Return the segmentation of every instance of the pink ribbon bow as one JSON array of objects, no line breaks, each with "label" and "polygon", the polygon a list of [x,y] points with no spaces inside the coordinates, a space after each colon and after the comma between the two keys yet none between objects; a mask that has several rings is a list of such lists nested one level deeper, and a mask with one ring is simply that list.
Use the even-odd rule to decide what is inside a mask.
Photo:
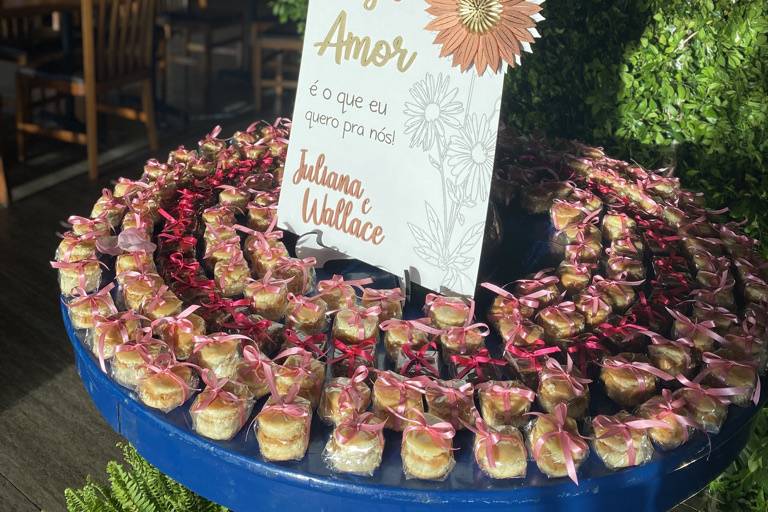
[{"label": "pink ribbon bow", "polygon": [[535,400],[535,393],[526,387],[516,385],[510,381],[488,381],[478,385],[476,389],[481,390],[493,395],[501,397],[502,401],[503,410],[506,415],[511,411],[511,397],[516,396],[520,397],[531,403]]},{"label": "pink ribbon bow", "polygon": [[377,318],[381,313],[381,307],[377,305],[367,308],[358,308],[356,307],[345,310],[352,314],[348,320],[350,324],[357,328],[357,339],[361,340],[365,339],[365,319],[370,318]]},{"label": "pink ribbon bow", "polygon": [[373,283],[373,278],[368,278],[353,280],[345,280],[343,276],[339,275],[333,275],[331,279],[320,281],[317,285],[317,290],[320,295],[327,295],[336,291],[337,291],[343,294],[344,290],[348,288],[355,287],[362,290],[364,286]]},{"label": "pink ribbon bow", "polygon": [[705,352],[702,356],[702,361],[706,364],[706,368],[703,373],[708,375],[714,369],[721,369],[727,371],[734,367],[751,368],[755,373],[755,378],[756,382],[752,398],[753,404],[758,405],[759,403],[761,388],[761,379],[757,373],[757,369],[754,363],[746,361],[736,361],[725,359],[711,352]]},{"label": "pink ribbon bow", "polygon": [[387,388],[397,391],[399,395],[398,405],[393,420],[398,428],[400,425],[402,416],[406,411],[406,404],[409,392],[424,394],[428,385],[431,381],[428,377],[422,376],[410,378],[401,378],[396,374],[381,370],[373,370],[377,376],[377,385],[381,385]]},{"label": "pink ribbon bow", "polygon": [[349,377],[347,384],[342,385],[339,396],[338,404],[339,410],[353,409],[357,413],[363,403],[363,398],[358,389],[358,385],[362,384],[368,379],[369,373],[369,367],[365,365],[359,365],[352,373]]},{"label": "pink ribbon bow", "polygon": [[191,363],[181,362],[176,361],[172,354],[171,353],[161,354],[151,362],[145,362],[142,366],[155,375],[167,375],[181,388],[183,395],[182,403],[186,402],[193,390],[190,384],[173,371],[174,369],[185,366],[200,372],[199,367]]},{"label": "pink ribbon bow", "polygon": [[629,466],[635,466],[637,461],[637,452],[632,437],[632,430],[642,431],[654,428],[671,429],[670,425],[663,421],[650,419],[639,419],[635,418],[623,420],[612,416],[599,415],[593,419],[593,425],[596,431],[599,427],[605,431],[596,439],[605,439],[615,436],[619,436],[623,438],[626,444],[628,463]]},{"label": "pink ribbon bow", "polygon": [[137,314],[132,311],[127,311],[111,317],[94,316],[94,331],[101,331],[97,341],[97,352],[101,370],[106,374],[105,353],[105,341],[109,329],[116,328],[124,345],[130,343],[130,336],[126,324],[127,322],[134,321],[146,320],[146,318]]},{"label": "pink ribbon bow", "polygon": [[354,412],[349,416],[345,417],[334,430],[333,435],[337,443],[345,445],[360,432],[365,432],[374,434],[379,438],[379,442],[383,444],[383,430],[386,424],[386,421],[378,423],[371,423],[370,420],[376,416],[371,412],[366,412],[360,413]]},{"label": "pink ribbon bow", "polygon": [[545,417],[554,425],[555,429],[542,435],[536,442],[533,447],[534,458],[538,459],[545,444],[549,439],[554,438],[558,440],[565,462],[567,473],[571,480],[578,485],[578,480],[576,467],[574,459],[574,454],[582,454],[586,452],[588,448],[587,444],[583,437],[579,434],[574,434],[567,430],[567,406],[563,403],[555,405],[555,409],[552,414],[536,413],[526,413],[540,418]]},{"label": "pink ribbon bow", "polygon": [[454,428],[458,429],[462,423],[459,416],[459,413],[462,406],[474,409],[474,386],[470,383],[463,383],[458,387],[454,387],[441,384],[440,381],[431,381],[427,388],[427,395],[436,395],[445,399],[448,404],[451,416],[450,422]]},{"label": "pink ribbon bow", "polygon": [[494,448],[503,440],[511,442],[520,442],[517,436],[510,434],[504,434],[493,429],[477,414],[475,416],[474,425],[461,421],[467,429],[474,433],[477,437],[477,445],[479,449],[482,445],[485,450],[486,458],[490,467],[495,468],[497,463]]},{"label": "pink ribbon bow", "polygon": [[94,317],[100,315],[99,306],[102,305],[107,307],[111,314],[117,314],[117,309],[110,293],[115,286],[114,281],[93,294],[88,294],[82,287],[75,290],[76,298],[68,303],[69,310],[73,307],[77,307],[84,303],[88,304]]},{"label": "pink ribbon bow", "polygon": [[426,433],[442,450],[453,450],[452,444],[451,440],[455,437],[456,431],[451,423],[444,421],[429,424],[425,416],[421,411],[413,410],[408,412],[416,418],[410,418],[403,415],[391,408],[387,408],[389,412],[408,424],[403,431],[403,439],[411,432]]},{"label": "pink ribbon bow", "polygon": [[197,336],[194,337],[195,347],[194,345],[193,353],[197,353],[209,346],[212,345],[227,343],[231,341],[236,341],[245,340],[252,342],[251,338],[243,335],[223,333],[213,333],[213,334]]},{"label": "pink ribbon bow", "polygon": [[565,369],[556,359],[548,358],[545,362],[544,369],[540,374],[540,380],[543,381],[551,379],[566,382],[572,389],[575,396],[583,396],[588,389],[587,385],[593,381],[586,378],[577,377],[573,372],[573,362],[569,354],[565,356],[567,361]]},{"label": "pink ribbon bow", "polygon": [[669,381],[674,379],[674,377],[647,363],[635,361],[633,362],[628,361],[621,356],[616,356],[612,357],[606,357],[603,361],[601,366],[605,368],[612,369],[627,370],[634,376],[641,387],[644,385],[642,374],[645,373],[652,375],[665,381]]},{"label": "pink ribbon bow", "polygon": [[246,400],[223,388],[229,383],[229,379],[225,378],[218,379],[213,371],[209,369],[203,369],[200,376],[207,387],[200,393],[198,400],[190,407],[190,413],[194,414],[208,408],[217,398],[225,403],[236,406],[238,411],[239,424],[241,425],[245,422]]}]

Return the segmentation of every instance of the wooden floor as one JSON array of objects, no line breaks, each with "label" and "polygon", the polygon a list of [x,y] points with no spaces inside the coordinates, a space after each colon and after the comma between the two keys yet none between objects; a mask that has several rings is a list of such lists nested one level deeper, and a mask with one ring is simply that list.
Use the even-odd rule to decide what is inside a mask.
[{"label": "wooden floor", "polygon": [[[100,183],[91,185],[83,175],[13,204],[10,209],[0,209],[0,512],[57,511],[64,509],[63,491],[66,487],[81,486],[89,474],[103,481],[106,462],[119,456],[115,445],[120,439],[100,417],[80,384],[73,362],[73,355],[60,318],[56,274],[49,266],[58,242],[56,232],[62,230],[60,222],[72,214],[87,215],[101,189],[119,176],[137,177],[148,155],[142,154],[103,169]],[[182,143],[194,146],[199,138],[211,128],[206,125],[198,125],[164,143],[163,154]],[[247,127],[250,117],[224,123],[224,133]]]}]

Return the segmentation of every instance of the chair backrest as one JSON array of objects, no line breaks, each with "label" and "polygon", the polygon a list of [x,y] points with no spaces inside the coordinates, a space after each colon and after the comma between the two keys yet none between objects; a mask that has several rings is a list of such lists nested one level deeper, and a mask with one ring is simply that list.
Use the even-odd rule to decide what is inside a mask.
[{"label": "chair backrest", "polygon": [[42,31],[51,31],[50,17],[38,16],[21,16],[17,17],[0,17],[0,41],[11,42],[25,41],[32,39]]},{"label": "chair backrest", "polygon": [[155,0],[85,0],[94,2],[94,31],[96,81],[114,80],[150,72],[152,68],[154,28],[155,28],[156,4]]},{"label": "chair backrest", "polygon": [[158,13],[166,13],[183,11],[187,11],[190,6],[190,0],[158,0]]}]

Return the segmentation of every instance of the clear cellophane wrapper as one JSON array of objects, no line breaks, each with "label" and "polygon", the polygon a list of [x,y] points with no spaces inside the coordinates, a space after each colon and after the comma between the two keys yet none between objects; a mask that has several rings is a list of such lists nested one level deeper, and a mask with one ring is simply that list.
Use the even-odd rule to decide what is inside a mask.
[{"label": "clear cellophane wrapper", "polygon": [[310,428],[313,409],[309,401],[297,396],[288,403],[278,403],[271,397],[267,401],[262,409],[256,417],[255,428],[261,454],[264,459],[270,461],[279,461],[300,460],[304,458],[310,439]]},{"label": "clear cellophane wrapper", "polygon": [[537,321],[544,329],[544,333],[547,338],[551,340],[564,339],[571,338],[583,332],[585,327],[585,320],[583,316],[575,310],[575,305],[572,310],[563,304],[548,307],[539,312],[537,316]]},{"label": "clear cellophane wrapper", "polygon": [[356,344],[365,340],[378,339],[378,331],[379,319],[377,314],[367,314],[365,309],[350,309],[346,308],[337,312],[334,319],[332,330],[332,337],[349,344]]},{"label": "clear cellophane wrapper", "polygon": [[275,277],[282,280],[291,280],[288,286],[290,292],[296,295],[308,294],[315,288],[317,280],[314,267],[304,268],[299,268],[298,266],[278,264],[274,272]]},{"label": "clear cellophane wrapper", "polygon": [[[95,356],[100,357],[100,354],[106,360],[110,359],[114,356],[117,346],[135,339],[142,325],[141,321],[138,317],[134,318],[130,313],[118,313],[107,317],[100,317],[95,320],[93,328],[88,330],[84,341],[87,346],[91,349]],[[103,339],[103,343],[99,342]]]},{"label": "clear cellophane wrapper", "polygon": [[[165,373],[157,373],[149,372],[139,379],[136,388],[137,397],[144,404],[167,414],[171,411],[183,405],[188,400],[199,381],[197,374],[190,368],[186,366],[177,366],[168,371],[174,373],[179,379],[171,377]],[[183,384],[177,380],[182,379]]]},{"label": "clear cellophane wrapper", "polygon": [[364,413],[371,403],[371,388],[364,382],[353,383],[351,379],[346,377],[337,377],[332,379],[324,386],[317,412],[318,416],[326,423],[336,425],[340,424],[344,419],[352,415]]},{"label": "clear cellophane wrapper", "polygon": [[299,385],[299,396],[309,401],[313,409],[318,406],[321,396],[326,373],[326,365],[315,359],[309,359],[307,366],[303,366],[303,356],[293,355],[286,359],[284,363],[276,368],[276,384],[278,392],[282,394],[288,393],[294,385]]},{"label": "clear cellophane wrapper", "polygon": [[[583,384],[580,389],[576,388],[572,381],[568,377],[567,373],[558,369],[552,369],[544,367],[539,374],[539,385],[537,391],[537,398],[540,406],[547,412],[553,412],[558,403],[567,404],[569,417],[582,418],[587,412],[590,400],[589,388],[587,384]],[[581,378],[577,370],[573,369],[571,378]]]},{"label": "clear cellophane wrapper", "polygon": [[536,394],[521,382],[513,380],[511,381],[488,381],[477,386],[481,415],[488,425],[495,428],[507,425],[521,427],[531,420],[525,415],[529,412]]},{"label": "clear cellophane wrapper", "polygon": [[718,397],[710,395],[698,389],[681,388],[673,393],[673,399],[682,398],[685,402],[685,409],[693,421],[697,424],[706,432],[714,435],[718,434],[727,416],[728,410],[728,404],[721,401]]},{"label": "clear cellophane wrapper", "polygon": [[390,324],[386,329],[382,328],[384,345],[387,355],[393,362],[397,362],[403,346],[410,345],[412,350],[416,350],[429,342],[430,338],[429,334],[416,329],[403,320],[401,325],[400,323],[394,325]]},{"label": "clear cellophane wrapper", "polygon": [[[598,456],[609,469],[618,469],[646,464],[650,461],[654,453],[654,447],[646,429],[619,428],[602,425],[599,415],[590,422],[593,436],[592,445],[595,452]],[[625,422],[639,420],[625,411],[622,411],[611,417],[618,425]]]},{"label": "clear cellophane wrapper", "polygon": [[472,328],[458,327],[448,329],[445,333],[439,336],[439,342],[444,363],[450,363],[452,355],[469,355],[478,353],[481,349],[485,348],[485,338],[482,334],[482,328]]},{"label": "clear cellophane wrapper", "polygon": [[353,415],[345,419],[335,427],[323,452],[323,460],[332,472],[354,474],[362,476],[372,476],[381,464],[384,447],[384,439],[381,432],[383,420],[372,413],[363,413]]},{"label": "clear cellophane wrapper", "polygon": [[70,263],[97,258],[96,240],[93,238],[76,236],[73,232],[66,232],[56,250],[55,257],[56,261]]},{"label": "clear cellophane wrapper", "polygon": [[[728,388],[732,387],[743,388],[745,392],[729,397],[730,402],[740,407],[746,407],[751,406],[756,387],[759,382],[758,371],[753,363],[739,361],[735,354],[721,349],[715,355],[719,358],[712,362],[705,362],[704,371],[705,375],[703,383],[710,386]],[[704,354],[702,358],[706,361],[710,358],[710,354]]]},{"label": "clear cellophane wrapper", "polygon": [[450,423],[457,430],[463,429],[465,424],[472,423],[475,411],[474,394],[474,387],[470,384],[460,380],[452,380],[446,381],[436,380],[433,386],[428,386],[425,393],[427,412]]},{"label": "clear cellophane wrapper", "polygon": [[558,276],[563,287],[572,297],[588,287],[591,281],[594,269],[594,265],[574,263],[574,262],[563,261],[558,267]]},{"label": "clear cellophane wrapper", "polygon": [[424,411],[422,392],[418,388],[407,386],[405,381],[409,380],[393,372],[380,372],[374,383],[372,395],[373,411],[381,417],[386,419],[386,428],[391,430],[402,431],[406,422],[390,412],[390,410],[401,410],[407,418],[413,414]]},{"label": "clear cellophane wrapper", "polygon": [[153,257],[153,253],[142,251],[128,252],[118,255],[115,262],[115,274],[118,276],[127,272],[134,272],[157,273],[157,269]]},{"label": "clear cellophane wrapper", "polygon": [[504,425],[496,427],[486,427],[498,436],[498,441],[494,443],[492,437],[476,433],[474,437],[473,450],[475,460],[481,471],[491,478],[496,479],[506,479],[525,478],[527,473],[527,464],[528,460],[525,440],[517,427],[508,425]]},{"label": "clear cellophane wrapper", "polygon": [[308,299],[299,296],[293,298],[289,294],[289,302],[286,317],[286,327],[299,333],[310,335],[325,332],[328,326],[327,313],[327,306],[323,300],[315,297]]},{"label": "clear cellophane wrapper", "polygon": [[[444,481],[456,465],[452,447],[452,441],[448,440],[443,446],[426,432],[416,428],[409,424],[405,429],[401,445],[401,459],[403,463],[403,474],[407,480],[415,479],[437,481]],[[428,425],[432,425],[444,421],[429,414],[425,414],[424,418]]]},{"label": "clear cellophane wrapper", "polygon": [[114,314],[117,310],[111,295],[102,289],[102,291],[83,296],[72,297],[67,303],[68,310],[71,322],[73,327],[78,330],[93,328],[96,317],[105,317]]},{"label": "clear cellophane wrapper", "polygon": [[663,407],[668,400],[666,396],[657,396],[650,399],[638,407],[637,411],[637,415],[645,419],[653,419],[662,421],[668,424],[668,428],[653,428],[648,431],[653,443],[662,450],[671,450],[676,448],[687,442],[693,430],[692,426],[684,424],[685,418],[689,418],[689,414],[684,406],[685,402],[679,398],[675,400],[680,402],[679,406],[668,408]]},{"label": "clear cellophane wrapper", "polygon": [[[637,406],[655,394],[658,380],[656,376],[639,370],[627,367],[616,367],[602,366],[600,377],[604,384],[608,396],[615,402],[626,407]],[[636,354],[624,353],[615,356],[622,362],[629,363],[635,361],[650,364],[649,360],[644,356]],[[605,360],[613,360],[610,356]]]},{"label": "clear cellophane wrapper", "polygon": [[234,297],[241,296],[244,290],[246,281],[250,276],[250,269],[243,258],[239,263],[227,262],[218,262],[214,268],[214,275],[217,287],[225,297]]},{"label": "clear cellophane wrapper", "polygon": [[223,398],[218,395],[207,407],[201,408],[196,407],[205,396],[205,391],[197,395],[190,408],[190,416],[192,420],[192,427],[195,432],[207,438],[222,441],[232,440],[243,428],[253,409],[254,401],[238,397],[234,399]]},{"label": "clear cellophane wrapper", "polygon": [[214,343],[204,347],[196,353],[195,361],[202,368],[210,369],[219,378],[233,378],[242,359],[240,352],[240,346],[241,344],[239,340],[232,340],[219,343]]},{"label": "clear cellophane wrapper", "polygon": [[76,295],[80,289],[90,293],[97,291],[100,287],[102,279],[102,268],[100,262],[95,259],[91,260],[83,260],[73,263],[57,263],[56,265],[62,267],[58,269],[58,275],[59,285],[62,295],[70,297]]},{"label": "clear cellophane wrapper", "polygon": [[[529,452],[540,471],[550,478],[560,478],[568,476],[566,460],[561,441],[557,436],[550,437],[543,445],[537,458],[535,448],[540,437],[556,429],[550,415],[545,415],[537,418],[527,426]],[[572,458],[576,472],[589,455],[588,445],[584,441],[579,450],[573,449]],[[576,421],[571,418],[566,418],[564,430],[568,432],[572,440],[580,439]]]},{"label": "clear cellophane wrapper", "polygon": [[427,306],[427,314],[434,326],[443,329],[453,327],[459,327],[465,325],[469,319],[470,307],[465,300],[457,297],[437,297],[431,304]]}]

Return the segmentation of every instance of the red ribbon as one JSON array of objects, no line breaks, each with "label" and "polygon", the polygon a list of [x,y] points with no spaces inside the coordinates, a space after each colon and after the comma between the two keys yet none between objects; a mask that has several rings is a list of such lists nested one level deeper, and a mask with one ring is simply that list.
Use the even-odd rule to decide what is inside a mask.
[{"label": "red ribbon", "polygon": [[326,352],[320,347],[326,343],[326,334],[318,334],[302,337],[298,335],[295,331],[285,328],[283,335],[286,341],[292,346],[301,348],[315,355],[318,359],[322,360],[326,356]]},{"label": "red ribbon", "polygon": [[414,375],[427,374],[435,378],[439,378],[439,372],[435,365],[429,360],[428,353],[431,352],[436,356],[437,352],[437,346],[434,342],[430,342],[423,345],[414,351],[413,347],[409,344],[403,345],[401,349],[402,353],[407,359],[398,371],[403,376]]},{"label": "red ribbon", "polygon": [[334,348],[342,354],[330,360],[331,365],[344,361],[347,361],[348,377],[352,377],[357,366],[357,361],[363,361],[372,367],[374,363],[373,351],[375,350],[376,340],[372,339],[365,339],[354,345],[348,345],[338,339],[333,339]]},{"label": "red ribbon", "polygon": [[457,372],[456,379],[464,379],[470,372],[474,370],[478,380],[483,381],[488,380],[485,375],[484,366],[497,366],[502,367],[507,365],[507,361],[492,358],[488,350],[484,348],[473,355],[459,355],[455,354],[450,357],[451,362],[456,366]]}]

